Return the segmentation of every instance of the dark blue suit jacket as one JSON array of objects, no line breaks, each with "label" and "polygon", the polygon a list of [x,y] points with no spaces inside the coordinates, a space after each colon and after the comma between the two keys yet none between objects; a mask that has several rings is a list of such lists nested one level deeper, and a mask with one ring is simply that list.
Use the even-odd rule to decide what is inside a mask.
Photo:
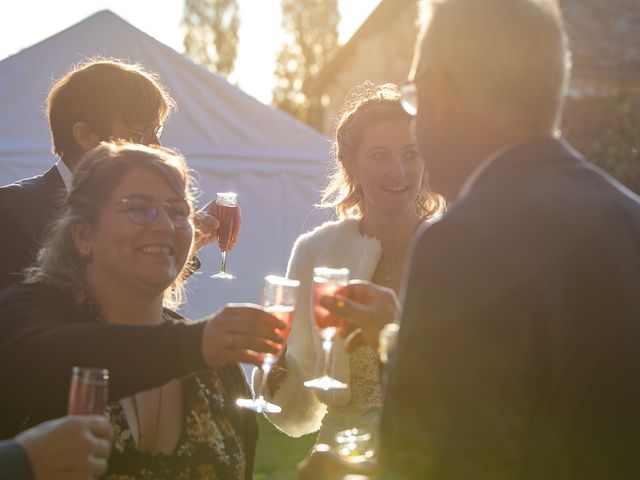
[{"label": "dark blue suit jacket", "polygon": [[32,480],[32,473],[29,461],[26,453],[18,443],[12,440],[0,441],[0,478],[15,480]]},{"label": "dark blue suit jacket", "polygon": [[467,196],[454,203],[443,218],[422,232],[413,252],[397,348],[390,364],[382,422],[382,450],[390,479],[500,479],[590,480],[640,478],[640,208],[639,198],[586,162],[565,143],[542,137],[516,147],[496,159],[479,177]]},{"label": "dark blue suit jacket", "polygon": [[54,166],[42,175],[22,180],[16,183],[0,188],[0,220],[3,232],[0,236],[0,288],[18,281],[22,278],[21,271],[33,261],[41,244],[50,223],[55,217],[60,203],[66,195],[65,185],[56,167]]}]

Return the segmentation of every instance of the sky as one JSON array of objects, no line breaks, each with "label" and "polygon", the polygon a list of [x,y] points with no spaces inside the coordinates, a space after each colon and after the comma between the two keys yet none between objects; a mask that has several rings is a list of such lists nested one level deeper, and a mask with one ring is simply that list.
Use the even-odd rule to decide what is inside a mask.
[{"label": "sky", "polygon": [[[183,32],[180,25],[184,0],[4,0],[0,22],[0,60],[34,44],[80,21],[98,11],[107,9],[112,11],[134,26],[180,52],[184,51],[182,44]],[[272,89],[275,82],[273,74],[277,52],[286,39],[281,29],[281,0],[238,0],[241,24],[239,33],[240,41],[235,69],[235,75],[240,88],[264,103],[270,103]],[[341,17],[339,28],[340,44],[345,43],[380,2],[380,0],[338,0]]]}]

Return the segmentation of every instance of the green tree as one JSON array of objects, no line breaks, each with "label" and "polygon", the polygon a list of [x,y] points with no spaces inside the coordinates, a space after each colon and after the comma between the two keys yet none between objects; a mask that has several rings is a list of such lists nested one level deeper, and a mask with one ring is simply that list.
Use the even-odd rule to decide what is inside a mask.
[{"label": "green tree", "polygon": [[593,139],[593,160],[632,190],[640,195],[640,95],[622,89],[611,101],[611,110],[610,121],[602,130],[600,135]]},{"label": "green tree", "polygon": [[335,53],[338,47],[338,25],[340,18],[337,6],[337,0],[282,0],[282,27],[289,37],[289,41],[284,44],[278,54],[275,68],[276,84],[272,94],[272,103],[279,108],[309,123],[309,103],[303,89],[306,80],[318,74]]},{"label": "green tree", "polygon": [[190,56],[194,61],[225,76],[229,76],[233,72],[237,53],[239,22],[238,5],[236,0],[185,0],[182,23],[186,29],[183,42],[186,54]]},{"label": "green tree", "polygon": [[640,194],[640,93],[639,89],[619,87],[614,94],[572,99],[568,98],[566,103],[562,130],[567,139],[592,162],[604,169],[633,191]]}]

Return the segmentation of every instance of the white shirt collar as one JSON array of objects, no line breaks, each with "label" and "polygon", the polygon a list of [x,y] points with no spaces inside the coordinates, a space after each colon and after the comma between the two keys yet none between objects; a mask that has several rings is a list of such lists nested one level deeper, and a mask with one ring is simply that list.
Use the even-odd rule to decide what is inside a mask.
[{"label": "white shirt collar", "polygon": [[68,167],[62,160],[58,160],[58,161],[55,165],[58,171],[61,176],[68,193],[70,191],[73,177],[72,173]]}]

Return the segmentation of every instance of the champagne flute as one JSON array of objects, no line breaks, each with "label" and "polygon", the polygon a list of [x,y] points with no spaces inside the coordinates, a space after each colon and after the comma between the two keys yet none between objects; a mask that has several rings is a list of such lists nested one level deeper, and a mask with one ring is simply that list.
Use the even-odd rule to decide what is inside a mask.
[{"label": "champagne flute", "polygon": [[338,289],[348,284],[349,278],[349,270],[345,268],[333,269],[335,268],[317,267],[313,271],[313,287],[314,305],[313,310],[315,322],[323,341],[322,345],[324,353],[323,376],[304,382],[306,387],[324,390],[342,389],[347,388],[346,384],[335,379],[329,376],[329,371],[331,363],[331,355],[333,344],[333,340],[339,328],[342,324],[342,320],[329,312],[319,304],[320,297],[334,295]]},{"label": "champagne flute", "polygon": [[233,192],[216,193],[216,199],[211,211],[212,215],[217,218],[220,223],[218,231],[218,244],[221,251],[221,267],[219,272],[209,278],[232,279],[236,279],[235,276],[226,272],[226,258],[227,250],[232,243],[234,233],[238,207],[237,200],[237,194]]},{"label": "champagne flute", "polygon": [[81,367],[72,367],[72,376],[68,401],[68,415],[92,414],[105,415],[108,401],[108,389],[109,371],[106,369]]},{"label": "champagne flute", "polygon": [[[262,304],[268,311],[286,324],[285,328],[278,332],[286,341],[290,332],[296,304],[299,281],[273,275],[269,275],[264,278],[262,294]],[[262,377],[260,382],[255,391],[255,399],[236,399],[236,406],[249,409],[259,413],[281,413],[281,407],[265,400],[263,393],[267,378],[272,367],[277,361],[280,354],[266,354],[261,365]]]}]

